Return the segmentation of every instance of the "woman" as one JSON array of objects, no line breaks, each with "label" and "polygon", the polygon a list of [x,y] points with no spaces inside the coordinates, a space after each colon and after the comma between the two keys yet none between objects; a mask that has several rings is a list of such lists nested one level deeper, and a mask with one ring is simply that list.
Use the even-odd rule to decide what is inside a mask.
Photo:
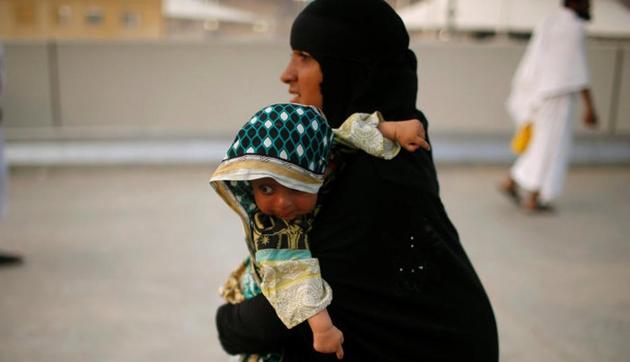
[{"label": "woman", "polygon": [[[323,206],[311,232],[311,251],[320,261],[322,276],[332,286],[333,298],[329,311],[333,321],[344,334],[344,361],[497,361],[498,357],[496,326],[491,306],[479,279],[459,242],[457,233],[447,216],[440,199],[437,178],[430,152],[422,150],[413,153],[403,152],[393,160],[385,161],[361,153],[348,156],[342,161],[331,191],[321,196]],[[294,101],[322,107],[331,125],[336,128],[350,113],[381,111],[387,120],[419,118],[427,128],[426,117],[415,108],[417,88],[415,55],[408,48],[409,39],[401,20],[383,0],[315,0],[295,19],[291,34],[292,57],[280,79],[288,85]],[[238,305],[224,305],[217,311],[217,325],[222,346],[230,353],[284,351],[284,361],[317,361],[334,360],[335,356],[314,353],[307,325],[286,330],[264,298],[255,298]]]}]

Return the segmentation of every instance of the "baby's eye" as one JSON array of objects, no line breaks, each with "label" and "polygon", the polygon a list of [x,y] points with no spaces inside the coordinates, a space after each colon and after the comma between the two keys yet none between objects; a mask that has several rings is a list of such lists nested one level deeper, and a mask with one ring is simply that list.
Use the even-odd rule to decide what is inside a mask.
[{"label": "baby's eye", "polygon": [[259,189],[263,194],[270,194],[274,192],[273,187],[272,187],[268,185],[261,185],[260,184]]}]

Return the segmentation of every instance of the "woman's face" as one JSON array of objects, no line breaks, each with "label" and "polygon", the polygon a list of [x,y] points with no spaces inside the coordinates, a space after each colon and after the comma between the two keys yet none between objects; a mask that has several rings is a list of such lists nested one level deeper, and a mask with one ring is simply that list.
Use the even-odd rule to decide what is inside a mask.
[{"label": "woman's face", "polygon": [[323,77],[319,63],[309,54],[305,52],[296,50],[292,52],[290,60],[287,66],[281,75],[281,81],[289,86],[289,93],[296,96],[289,101],[296,103],[315,106],[319,108],[323,107],[323,97],[321,93],[321,84]]}]

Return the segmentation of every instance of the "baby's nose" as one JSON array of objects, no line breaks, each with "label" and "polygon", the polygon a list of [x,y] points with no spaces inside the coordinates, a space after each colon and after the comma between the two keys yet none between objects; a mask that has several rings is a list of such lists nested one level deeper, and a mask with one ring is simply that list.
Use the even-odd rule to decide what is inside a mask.
[{"label": "baby's nose", "polygon": [[291,207],[292,204],[290,198],[284,195],[279,195],[276,200],[276,206],[279,210],[283,210]]}]

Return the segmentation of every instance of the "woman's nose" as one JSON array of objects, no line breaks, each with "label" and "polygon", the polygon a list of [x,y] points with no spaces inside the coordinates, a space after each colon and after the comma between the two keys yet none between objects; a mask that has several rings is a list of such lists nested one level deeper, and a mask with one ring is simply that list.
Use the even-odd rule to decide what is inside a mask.
[{"label": "woman's nose", "polygon": [[283,83],[288,84],[295,80],[295,74],[296,74],[292,66],[291,62],[289,62],[282,73],[281,74],[280,79]]}]

